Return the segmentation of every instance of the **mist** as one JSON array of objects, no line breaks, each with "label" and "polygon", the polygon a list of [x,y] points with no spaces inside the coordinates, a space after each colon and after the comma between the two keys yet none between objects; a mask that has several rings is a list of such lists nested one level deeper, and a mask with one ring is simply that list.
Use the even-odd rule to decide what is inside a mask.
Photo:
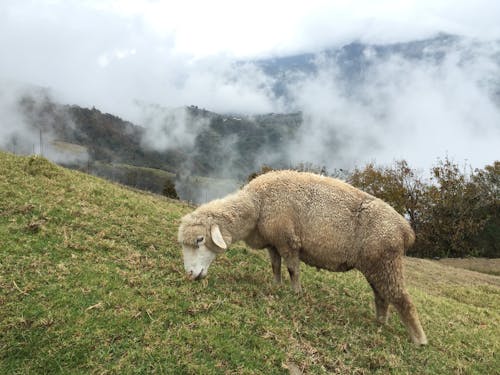
[{"label": "mist", "polygon": [[[475,168],[481,168],[499,158],[500,137],[500,42],[483,43],[471,38],[457,38],[449,43],[429,43],[418,57],[402,52],[380,53],[384,50],[376,45],[365,45],[363,50],[364,62],[359,72],[349,76],[338,60],[323,52],[313,57],[314,73],[288,70],[278,77],[266,75],[258,64],[242,70],[234,64],[234,72],[223,77],[214,75],[206,79],[215,84],[207,86],[214,97],[218,88],[222,91],[229,77],[238,77],[231,82],[234,91],[253,92],[249,96],[236,95],[231,99],[250,112],[256,103],[245,98],[260,98],[268,111],[302,112],[302,124],[293,140],[282,144],[280,149],[265,148],[256,156],[253,169],[258,170],[263,164],[275,165],[279,159],[291,167],[306,163],[331,170],[359,168],[369,162],[387,165],[404,158],[414,168],[429,170],[439,158],[448,157],[460,164],[466,163]],[[170,134],[169,138],[175,140],[184,135],[191,142],[208,123],[186,129],[186,121],[170,122],[168,131],[162,130],[160,124],[149,123],[150,134],[163,145],[169,144],[156,133]],[[227,177],[239,175],[230,162],[238,158],[235,137],[222,139],[226,162],[221,167]],[[271,89],[278,79],[285,91],[280,95]],[[149,142],[154,147],[162,146]],[[217,109],[224,113],[224,107]]]},{"label": "mist", "polygon": [[[118,107],[112,112],[145,128],[142,142],[144,147],[162,152],[180,148],[195,153],[195,140],[210,124],[210,118],[193,117],[185,107],[189,103],[225,116],[242,116],[249,122],[256,114],[302,112],[302,124],[292,141],[283,143],[279,149],[262,148],[255,158],[251,169],[258,170],[263,164],[274,165],[285,160],[288,166],[306,163],[332,170],[353,168],[371,162],[390,165],[394,160],[405,159],[414,167],[427,170],[440,158],[449,157],[459,163],[467,163],[478,169],[498,159],[498,146],[500,142],[500,42],[481,42],[471,38],[457,38],[454,43],[428,44],[418,58],[399,52],[382,53],[378,45],[364,45],[362,66],[359,72],[349,76],[339,60],[326,53],[318,53],[311,59],[315,72],[286,70],[280,75],[267,74],[258,61],[236,61],[221,57],[190,62],[172,83],[165,85],[163,102],[133,99],[124,111]],[[26,152],[39,152],[39,135],[37,130],[29,126],[17,106],[20,97],[27,94],[39,99],[49,91],[33,86],[4,83],[0,92],[0,111],[3,120],[0,133],[4,149],[22,148],[11,139],[23,139]],[[236,137],[230,136],[217,146],[225,156],[214,177],[231,179],[238,175]],[[46,146],[45,155],[55,161],[66,158],[60,147],[50,152]],[[65,102],[62,97],[51,91],[50,100]],[[47,144],[55,140],[49,132],[43,135]],[[189,170],[191,161],[188,157],[183,168]],[[282,85],[283,93],[275,90],[276,84]],[[108,67],[111,61],[100,62]],[[79,157],[86,159],[81,149]]]},{"label": "mist", "polygon": [[[56,103],[98,108],[144,128],[142,143],[146,148],[163,152],[180,147],[188,156],[182,169],[190,170],[190,154],[196,154],[196,140],[210,124],[210,120],[192,117],[185,108],[192,105],[224,116],[242,117],[242,127],[259,114],[300,112],[302,123],[292,139],[284,141],[279,148],[263,147],[246,168],[257,170],[264,164],[293,166],[300,163],[308,163],[331,170],[352,168],[370,162],[389,164],[396,159],[406,159],[412,167],[428,170],[438,158],[447,156],[459,163],[466,162],[479,169],[499,158],[500,130],[500,34],[498,4],[488,1],[455,3],[430,1],[394,6],[395,2],[334,2],[330,5],[312,1],[310,5],[257,3],[242,10],[224,1],[206,5],[189,2],[176,6],[160,1],[127,2],[118,7],[114,1],[34,1],[20,2],[7,0],[0,5],[0,43],[5,51],[0,62],[0,143],[3,148],[14,152],[41,153],[57,161],[60,155],[39,149],[39,133],[18,109],[18,100],[27,92],[35,98],[43,87]],[[268,73],[258,61],[314,51],[311,72],[285,68],[279,76]],[[224,156],[213,176],[231,178],[238,175],[237,136],[229,136],[216,146]],[[390,43],[424,40],[440,32],[460,34],[452,43],[426,45],[418,57],[395,49],[383,52]],[[354,74],[349,69],[349,60],[341,61],[325,51],[338,51],[354,41],[363,45],[363,63]],[[43,143],[53,144],[57,139],[47,131]],[[71,119],[58,114],[71,127]]]},{"label": "mist", "polygon": [[[382,164],[389,164],[396,159],[405,159],[415,167],[427,169],[439,158],[448,156],[460,163],[466,161],[476,167],[481,167],[498,159],[500,140],[500,47],[499,43],[480,44],[473,40],[463,40],[458,45],[438,50],[426,50],[423,59],[411,59],[398,54],[378,57],[368,45],[363,53],[369,56],[369,64],[358,81],[346,82],[337,65],[318,56],[317,61],[318,72],[314,76],[296,80],[289,85],[295,108],[304,112],[303,132],[290,152],[290,157],[294,162],[309,161],[332,168],[337,167],[347,168],[373,161]],[[444,53],[444,57],[436,59],[436,52]]]},{"label": "mist", "polygon": [[29,85],[22,85],[18,83],[9,81],[0,81],[0,149],[6,150],[16,154],[36,154],[41,155],[57,163],[62,163],[67,165],[87,162],[89,158],[87,147],[67,143],[61,140],[56,133],[55,123],[63,123],[65,128],[74,128],[74,123],[63,108],[54,106],[49,90]]}]

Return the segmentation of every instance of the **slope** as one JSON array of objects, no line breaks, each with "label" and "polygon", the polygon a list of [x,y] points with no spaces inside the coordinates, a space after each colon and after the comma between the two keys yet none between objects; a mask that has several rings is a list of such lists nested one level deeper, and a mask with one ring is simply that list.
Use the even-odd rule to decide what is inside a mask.
[{"label": "slope", "polygon": [[429,347],[417,348],[410,343],[399,319],[393,315],[386,327],[379,327],[374,320],[372,294],[360,273],[333,274],[303,266],[304,295],[294,296],[288,285],[274,286],[267,256],[238,244],[216,261],[205,283],[186,282],[176,236],[179,218],[192,207],[154,195],[133,191],[91,176],[58,167],[39,157],[19,157],[0,152],[0,373],[94,373],[277,374],[296,369],[309,373],[493,373],[499,368],[500,278],[446,267],[423,260],[407,260],[408,282],[430,340]]}]

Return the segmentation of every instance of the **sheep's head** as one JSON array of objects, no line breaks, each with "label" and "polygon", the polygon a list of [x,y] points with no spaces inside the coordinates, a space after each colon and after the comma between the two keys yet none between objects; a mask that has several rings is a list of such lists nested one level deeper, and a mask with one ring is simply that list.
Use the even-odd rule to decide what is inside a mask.
[{"label": "sheep's head", "polygon": [[179,228],[178,239],[182,246],[183,252],[184,266],[188,276],[192,280],[200,280],[206,276],[210,265],[217,255],[227,249],[227,245],[217,224],[209,224],[183,222]]}]

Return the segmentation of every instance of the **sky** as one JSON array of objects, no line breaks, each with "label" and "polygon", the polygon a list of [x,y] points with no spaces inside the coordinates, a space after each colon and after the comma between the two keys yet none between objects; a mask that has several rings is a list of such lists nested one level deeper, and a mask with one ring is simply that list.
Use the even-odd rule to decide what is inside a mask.
[{"label": "sky", "polygon": [[[215,0],[211,1],[99,0],[0,0],[0,81],[5,90],[0,95],[0,110],[6,118],[16,118],[8,112],[13,100],[7,100],[10,85],[21,83],[49,88],[58,102],[98,108],[142,125],[145,105],[152,103],[167,107],[195,105],[219,112],[260,113],[287,111],[287,106],[271,92],[272,81],[251,64],[235,66],[233,62],[323,50],[357,40],[367,43],[394,43],[426,38],[440,32],[462,35],[472,40],[491,41],[500,40],[500,2],[495,0],[413,0],[260,1]],[[305,151],[297,157],[306,157],[309,151],[318,154],[316,162],[332,156],[350,166],[370,160],[389,162],[394,158],[405,157],[424,168],[446,153],[460,161],[466,159],[481,167],[498,154],[494,146],[498,136],[499,112],[488,96],[488,89],[477,85],[498,74],[498,67],[491,63],[491,51],[483,51],[474,63],[462,67],[451,57],[439,68],[394,61],[375,64],[373,80],[367,83],[366,95],[373,106],[364,106],[340,92],[336,81],[325,84],[325,75],[335,75],[334,68],[326,67],[316,77],[295,83],[294,103],[308,118],[308,130],[300,147]],[[342,150],[343,155],[328,153],[327,146],[316,147],[331,126],[335,126],[350,140]],[[443,147],[438,140],[450,132],[454,134]],[[480,124],[482,137],[470,130],[474,124]],[[326,120],[333,116],[339,120],[333,125]],[[433,131],[441,136],[429,138],[428,134]],[[7,133],[5,120],[0,135]],[[377,113],[386,111],[383,122]],[[404,147],[410,140],[419,144]],[[430,151],[421,153],[425,146]]]}]

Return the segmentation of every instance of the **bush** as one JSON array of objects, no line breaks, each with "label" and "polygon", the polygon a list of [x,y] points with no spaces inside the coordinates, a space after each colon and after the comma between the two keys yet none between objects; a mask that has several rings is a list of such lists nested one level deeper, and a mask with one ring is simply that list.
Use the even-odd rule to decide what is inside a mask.
[{"label": "bush", "polygon": [[166,179],[164,185],[162,192],[163,195],[170,198],[179,200],[179,197],[175,188],[175,184],[170,179]]},{"label": "bush", "polygon": [[408,219],[416,234],[416,243],[409,251],[409,255],[424,257],[454,257],[477,256],[500,257],[499,241],[500,233],[499,220],[500,161],[482,170],[467,173],[465,169],[461,170],[458,165],[446,158],[431,169],[431,177],[426,181],[416,172],[409,167],[406,161],[398,161],[391,167],[378,167],[370,163],[362,170],[356,169],[348,179],[350,183],[387,202]]}]

